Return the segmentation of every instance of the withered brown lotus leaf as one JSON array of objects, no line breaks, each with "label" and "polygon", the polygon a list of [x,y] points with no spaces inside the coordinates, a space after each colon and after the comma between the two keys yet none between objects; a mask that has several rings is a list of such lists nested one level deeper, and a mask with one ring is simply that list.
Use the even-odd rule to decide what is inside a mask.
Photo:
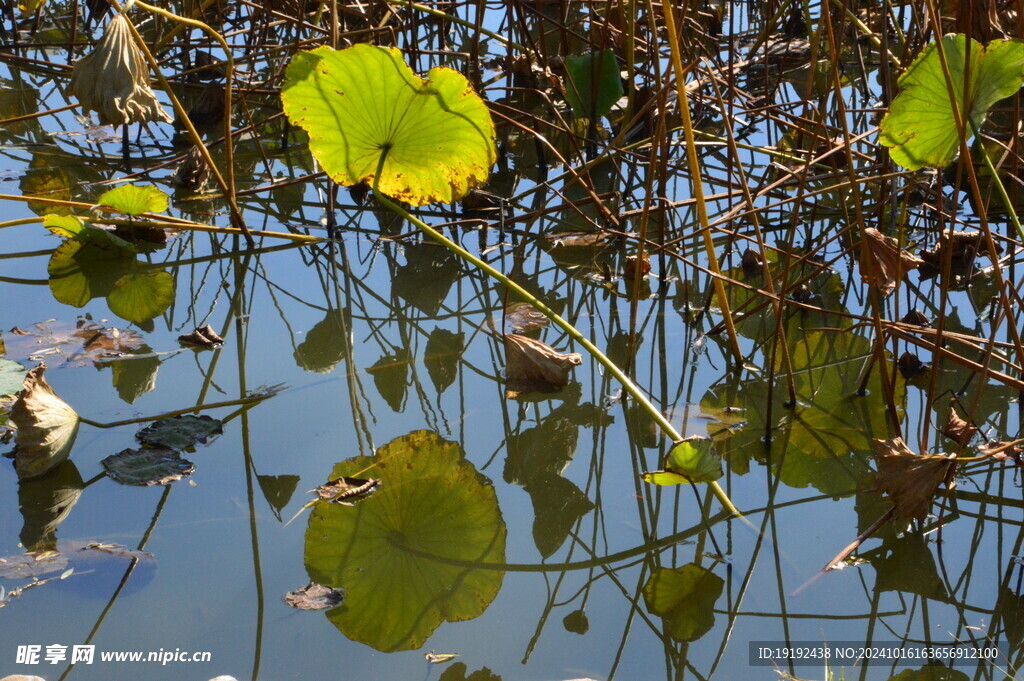
[{"label": "withered brown lotus leaf", "polygon": [[171,118],[159,103],[149,83],[149,71],[144,56],[132,39],[127,18],[119,13],[109,22],[99,43],[93,51],[78,61],[74,66],[68,92],[78,98],[84,109],[97,112],[101,124],[117,125],[153,121],[172,122]]},{"label": "withered brown lotus leaf", "polygon": [[29,371],[25,378],[22,391],[11,408],[10,421],[16,427],[14,461],[19,479],[33,478],[42,475],[69,458],[78,430],[80,421],[77,413],[53,391],[43,376],[47,365],[41,363]]},{"label": "withered brown lotus leaf", "polygon": [[958,415],[952,404],[949,409],[949,413],[946,425],[942,433],[962,446],[966,446],[977,432],[978,428]]},{"label": "withered brown lotus leaf", "polygon": [[902,438],[898,437],[887,440],[873,439],[872,444],[877,465],[876,484],[878,490],[886,493],[894,505],[896,518],[922,520],[927,514],[939,484],[945,481],[948,489],[952,487],[952,477],[956,467],[955,456],[920,454],[912,452]]},{"label": "withered brown lotus leaf", "polygon": [[903,275],[921,265],[923,261],[916,256],[899,247],[897,240],[886,236],[874,228],[868,228],[863,231],[867,249],[870,259],[870,268],[866,263],[861,262],[861,273],[864,280],[877,287],[884,296],[890,295]]},{"label": "withered brown lotus leaf", "polygon": [[509,389],[518,393],[535,392],[551,392],[570,384],[570,374],[573,368],[582,364],[582,356],[578,353],[560,353],[545,343],[517,334],[505,334],[504,339],[506,355],[506,376]]}]

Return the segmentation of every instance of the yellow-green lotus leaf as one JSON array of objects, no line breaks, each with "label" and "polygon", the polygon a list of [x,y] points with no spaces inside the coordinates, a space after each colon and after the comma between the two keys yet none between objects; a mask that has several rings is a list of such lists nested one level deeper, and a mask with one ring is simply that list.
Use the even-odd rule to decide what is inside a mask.
[{"label": "yellow-green lotus leaf", "polygon": [[336,465],[329,478],[360,475],[381,480],[378,492],[350,507],[321,501],[312,513],[306,534],[305,565],[312,582],[346,590],[345,603],[326,614],[346,637],[386,652],[419,648],[442,622],[468,620],[480,616],[499,592],[504,572],[473,566],[504,562],[506,530],[492,485],[464,456],[460,447],[430,431],[415,431],[381,447],[373,457],[354,457]]},{"label": "yellow-green lotus leaf", "polygon": [[948,34],[941,39],[942,49],[949,75],[948,86],[936,42],[927,46],[899,79],[900,93],[893,101],[880,126],[879,143],[889,148],[893,160],[904,168],[916,170],[925,166],[942,167],[949,165],[959,149],[960,138],[950,94],[951,87],[961,116],[966,115],[965,133],[968,138],[972,136],[971,124],[980,128],[993,104],[1020,91],[1024,78],[1024,40],[994,40],[986,45],[971,40],[968,60],[966,37],[962,34]]},{"label": "yellow-green lotus leaf", "polygon": [[145,185],[139,186],[128,184],[109,190],[101,195],[97,201],[98,205],[106,206],[125,214],[135,216],[150,212],[158,213],[166,211],[169,206],[169,198],[167,194],[152,185]]},{"label": "yellow-green lotus leaf", "polygon": [[329,177],[349,187],[364,182],[373,185],[382,154],[387,153],[377,188],[384,194],[416,206],[437,202],[454,202],[485,181],[496,158],[494,123],[482,99],[475,93],[465,77],[450,68],[434,67],[423,80],[406,65],[399,50],[359,44],[341,51],[325,47],[297,53],[288,66],[282,96],[284,110],[290,121],[308,131],[310,149]]}]

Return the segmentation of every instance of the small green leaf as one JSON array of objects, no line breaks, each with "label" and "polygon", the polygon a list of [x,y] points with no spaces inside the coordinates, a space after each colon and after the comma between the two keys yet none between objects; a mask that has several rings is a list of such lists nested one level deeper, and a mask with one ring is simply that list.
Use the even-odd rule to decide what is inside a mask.
[{"label": "small green leaf", "polygon": [[128,321],[138,323],[147,321],[163,313],[173,301],[175,296],[175,288],[173,276],[165,270],[152,270],[125,274],[114,283],[113,288],[107,296],[107,302],[111,312]]},{"label": "small green leaf", "polygon": [[140,186],[127,184],[117,187],[106,192],[99,197],[98,205],[106,206],[124,214],[135,216],[148,212],[165,212],[169,206],[168,195],[152,185]]},{"label": "small green leaf", "polygon": [[693,436],[678,443],[669,451],[666,469],[670,471],[685,476],[694,483],[714,481],[721,477],[723,473],[720,460],[713,451],[711,439],[701,436]]},{"label": "small green leaf", "polygon": [[581,56],[568,56],[565,61],[566,74],[566,99],[577,117],[586,118],[596,118],[606,115],[623,95],[622,80],[613,50],[604,51]]},{"label": "small green leaf", "polygon": [[682,484],[690,484],[690,482],[685,476],[669,471],[655,471],[653,472],[644,472],[641,477],[646,483],[662,486],[666,486]]},{"label": "small green leaf", "polygon": [[[940,168],[949,165],[959,149],[959,134],[950,95],[936,43],[932,43],[923,50],[898,81],[901,92],[893,101],[881,123],[879,142],[890,149],[892,159],[902,167],[913,170],[928,166]],[[949,34],[942,38],[942,49],[948,69],[950,83],[959,111],[967,114],[968,120],[978,127],[983,123],[992,105],[1018,91],[1024,82],[1024,40],[993,40],[985,46],[972,39],[968,61],[966,37],[961,34]],[[965,93],[965,69],[968,62],[970,66]],[[970,137],[972,132],[968,124],[965,134]]]},{"label": "small green leaf", "polygon": [[62,215],[49,214],[44,217],[43,225],[53,233],[64,238],[77,238],[83,231],[87,229],[81,219],[73,215],[60,216]]},{"label": "small green leaf", "polygon": [[431,68],[426,81],[420,78],[404,63],[400,50],[361,44],[338,51],[325,47],[295,54],[287,69],[281,98],[288,120],[308,131],[310,150],[330,177],[348,187],[364,182],[372,185],[383,153],[386,157],[379,180],[380,192],[417,206],[440,201],[451,203],[485,181],[497,157],[494,124],[482,99],[475,93],[466,78],[452,69],[440,67]]}]

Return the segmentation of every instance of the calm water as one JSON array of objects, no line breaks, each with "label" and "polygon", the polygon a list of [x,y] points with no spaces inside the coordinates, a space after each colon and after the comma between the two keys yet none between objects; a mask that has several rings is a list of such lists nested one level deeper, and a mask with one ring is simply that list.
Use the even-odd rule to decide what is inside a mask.
[{"label": "calm water", "polygon": [[[102,458],[132,446],[138,425],[103,429],[82,425],[69,464],[41,482],[20,485],[10,464],[0,465],[0,557],[55,544],[76,569],[68,578],[30,589],[0,610],[0,673],[36,674],[47,678],[204,680],[226,673],[243,680],[327,678],[562,681],[573,679],[772,679],[776,671],[749,664],[749,641],[890,643],[994,637],[1019,654],[1024,618],[1020,595],[1021,498],[1019,476],[1011,469],[969,468],[938,532],[933,517],[923,533],[885,530],[862,546],[859,564],[812,581],[824,565],[889,507],[872,492],[870,436],[888,437],[876,371],[865,396],[855,397],[871,347],[863,328],[836,334],[839,322],[804,313],[787,321],[800,407],[786,410],[783,389],[769,395],[759,342],[765,321],[749,318],[739,329],[759,371],[729,372],[720,336],[701,336],[711,325],[687,311],[704,303],[704,277],[670,259],[654,259],[650,295],[636,305],[634,374],[683,434],[711,434],[727,465],[722,484],[751,523],[727,519],[703,487],[655,488],[638,481],[639,472],[656,469],[667,444],[588,357],[561,395],[506,399],[501,342],[503,291],[374,210],[355,206],[342,189],[337,242],[247,251],[231,238],[182,235],[141,260],[159,264],[175,278],[174,304],[150,322],[133,325],[112,313],[101,295],[78,309],[54,299],[46,266],[60,240],[37,224],[0,228],[0,320],[7,357],[29,366],[46,349],[47,377],[58,394],[89,420],[111,422],[236,399],[267,386],[286,386],[260,403],[205,412],[225,420],[223,436],[186,454],[196,473],[167,487],[127,487],[100,476]],[[625,360],[632,315],[621,263],[632,247],[569,254],[545,252],[514,223],[481,231],[457,229],[462,241],[550,301],[612,357]],[[3,192],[90,201],[106,188],[91,184],[119,177],[120,137],[63,113],[3,131]],[[244,203],[250,227],[323,233],[322,181],[262,194]],[[108,651],[209,651],[212,660],[200,663],[15,664],[19,645],[86,644]],[[298,513],[317,484],[365,470],[385,481],[380,491],[359,504]],[[44,72],[7,71],[3,83],[4,116],[64,103]],[[139,335],[133,357],[82,358],[82,338],[72,335],[81,320]],[[1013,393],[990,385],[978,402],[994,438],[1014,437],[1020,419]],[[347,590],[342,606],[324,613],[293,610],[282,597],[313,579]],[[820,304],[831,309],[862,309],[843,262],[812,283]],[[690,597],[666,617],[651,612],[652,575],[668,581],[701,576]],[[169,125],[144,135],[134,171],[173,157]],[[270,141],[273,175],[300,176],[312,168],[302,145],[281,151]],[[922,387],[897,379],[897,397],[911,434],[923,418]],[[529,158],[517,158],[494,180],[500,194],[533,187]],[[208,323],[226,337],[220,350],[181,349],[176,336]],[[151,553],[138,559],[74,551],[93,541]],[[252,143],[238,152],[255,186],[270,180]],[[887,679],[915,665],[846,669],[844,678]],[[958,296],[957,315],[966,331],[982,328],[969,296]],[[575,225],[568,211],[530,224],[533,235]],[[5,220],[44,214],[40,205],[5,200]],[[949,369],[939,380],[974,399],[969,374]],[[555,328],[533,334],[562,351],[572,346]],[[966,666],[964,678],[1004,678],[998,668]],[[459,653],[452,664],[427,665],[424,652]],[[790,670],[799,678],[824,678],[821,664]],[[559,205],[559,197],[530,195],[522,203]],[[693,216],[682,210],[666,218],[683,230]],[[689,191],[682,180],[669,189],[680,200]],[[166,188],[167,169],[149,178]],[[0,580],[8,591],[29,580]]]}]

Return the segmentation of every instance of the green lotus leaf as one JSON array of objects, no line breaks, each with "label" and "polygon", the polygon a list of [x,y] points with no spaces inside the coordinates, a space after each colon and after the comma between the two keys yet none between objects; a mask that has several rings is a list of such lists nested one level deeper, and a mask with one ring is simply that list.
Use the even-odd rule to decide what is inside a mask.
[{"label": "green lotus leaf", "polygon": [[643,589],[644,600],[649,612],[663,618],[670,636],[678,641],[695,641],[708,632],[714,624],[714,604],[722,593],[725,582],[711,571],[692,562],[677,569],[665,568],[656,568]]},{"label": "green lotus leaf", "polygon": [[141,323],[149,320],[163,313],[173,301],[175,296],[175,283],[171,274],[164,270],[150,270],[146,271],[128,273],[117,280],[107,297],[107,302],[111,312],[130,322]]},{"label": "green lotus leaf", "polygon": [[[923,50],[898,81],[901,91],[891,104],[888,112],[881,122],[879,140],[882,145],[891,148],[891,158],[903,168],[916,170],[925,166],[942,167],[949,165],[959,149],[960,139],[950,95],[936,43],[932,43]],[[949,82],[959,109],[976,128],[982,125],[992,105],[1018,91],[1024,82],[1024,40],[993,40],[985,46],[972,39],[968,61],[966,36],[959,34],[950,34],[942,37],[942,48],[949,74]],[[973,133],[968,125],[965,133],[969,138]],[[964,73],[968,63],[969,73]]]},{"label": "green lotus leaf", "polygon": [[442,622],[468,620],[480,616],[499,592],[504,572],[473,566],[504,562],[506,530],[492,485],[465,458],[460,447],[429,431],[415,431],[381,447],[373,457],[360,456],[336,464],[329,478],[360,475],[381,479],[380,490],[353,507],[319,502],[310,518],[305,541],[305,566],[312,582],[346,590],[345,604],[328,612],[328,618],[349,638],[386,652],[419,648]]},{"label": "green lotus leaf", "polygon": [[44,217],[43,223],[46,228],[53,233],[64,238],[76,238],[87,229],[85,224],[79,217],[72,215],[63,215],[49,214]]},{"label": "green lotus leaf", "polygon": [[129,184],[117,187],[102,194],[97,201],[98,205],[106,206],[125,214],[135,216],[148,212],[165,212],[169,206],[169,199],[167,194],[152,185],[138,186]]},{"label": "green lotus leaf", "polygon": [[419,78],[404,62],[400,50],[360,44],[339,51],[326,47],[296,54],[288,66],[282,92],[283,109],[290,121],[308,131],[310,150],[330,177],[345,186],[374,182],[382,155],[386,156],[378,183],[380,192],[417,206],[435,202],[453,202],[485,181],[496,158],[494,124],[482,99],[474,92],[465,77],[450,68],[438,67],[431,69],[426,80]]},{"label": "green lotus leaf", "polygon": [[82,307],[94,298],[105,296],[112,291],[115,282],[127,273],[132,261],[131,255],[113,243],[99,239],[72,239],[65,242],[55,250],[48,263],[49,287],[56,300],[67,305]]},{"label": "green lotus leaf", "polygon": [[566,99],[577,117],[596,118],[604,116],[623,95],[622,80],[614,51],[610,50],[603,51],[580,56],[569,56],[565,58],[566,80]]}]

